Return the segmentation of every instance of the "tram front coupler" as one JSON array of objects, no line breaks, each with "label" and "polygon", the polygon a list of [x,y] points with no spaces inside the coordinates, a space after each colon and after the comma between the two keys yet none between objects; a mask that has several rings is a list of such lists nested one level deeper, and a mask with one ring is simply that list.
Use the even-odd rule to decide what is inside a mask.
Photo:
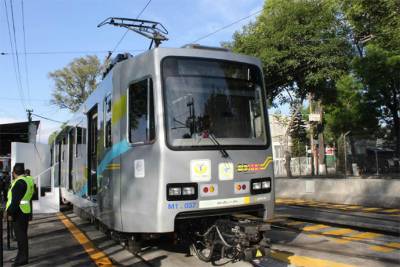
[{"label": "tram front coupler", "polygon": [[199,259],[207,262],[224,258],[234,261],[244,260],[245,261],[251,261],[255,259],[269,255],[270,247],[269,239],[265,237],[265,232],[270,229],[270,225],[264,222],[246,220],[219,219],[203,233],[195,233],[192,245],[192,249]]}]

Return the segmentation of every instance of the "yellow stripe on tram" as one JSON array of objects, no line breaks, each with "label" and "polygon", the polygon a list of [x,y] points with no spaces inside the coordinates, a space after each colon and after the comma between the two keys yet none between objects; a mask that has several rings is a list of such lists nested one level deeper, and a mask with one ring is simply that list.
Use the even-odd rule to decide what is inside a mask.
[{"label": "yellow stripe on tram", "polygon": [[101,251],[97,250],[92,242],[76,227],[74,223],[73,223],[62,213],[58,213],[57,215],[59,219],[71,233],[78,242],[82,245],[86,252],[90,257],[93,262],[98,266],[113,266],[112,262],[106,254]]}]

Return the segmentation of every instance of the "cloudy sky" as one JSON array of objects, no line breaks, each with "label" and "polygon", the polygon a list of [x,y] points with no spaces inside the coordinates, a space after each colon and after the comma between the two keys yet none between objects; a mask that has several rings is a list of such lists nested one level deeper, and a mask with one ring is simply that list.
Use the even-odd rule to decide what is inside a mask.
[{"label": "cloudy sky", "polygon": [[[66,121],[71,116],[68,112],[50,104],[53,83],[48,77],[48,73],[63,67],[75,58],[89,54],[96,54],[102,59],[106,56],[106,52],[114,48],[124,33],[124,29],[108,26],[100,28],[96,27],[99,22],[110,16],[135,18],[150,0],[13,0],[11,9],[11,0],[2,0],[0,4],[0,53],[7,53],[0,56],[0,123],[19,121],[26,121],[26,108],[32,108],[36,114],[45,116],[60,121]],[[166,47],[179,47],[185,44],[190,43],[216,30],[262,9],[264,0],[151,0],[140,18],[162,22],[169,32],[169,41],[162,45]],[[205,45],[218,46],[223,41],[230,41],[233,33],[256,16],[252,16],[198,42]],[[149,41],[134,33],[128,33],[116,51],[127,51],[148,49]],[[46,143],[49,134],[58,128],[60,124],[49,121],[41,120],[41,126],[39,130],[39,141]],[[11,41],[14,46],[14,28],[16,42],[18,50],[18,65],[15,54],[8,54],[12,51],[9,36],[9,28],[11,35]],[[21,81],[22,87],[18,86],[17,78],[18,68],[21,75]],[[23,18],[25,22],[25,37],[26,59],[24,49]],[[24,11],[24,18],[22,14],[22,6]]]}]

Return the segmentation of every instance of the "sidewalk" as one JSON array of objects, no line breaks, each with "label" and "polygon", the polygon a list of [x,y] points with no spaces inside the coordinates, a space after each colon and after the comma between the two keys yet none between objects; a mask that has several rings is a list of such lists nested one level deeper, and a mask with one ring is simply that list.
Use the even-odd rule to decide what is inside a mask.
[{"label": "sidewalk", "polygon": [[[55,214],[43,214],[39,215],[35,215],[34,221],[30,222],[28,235],[29,237],[29,264],[25,266],[96,266],[82,247],[65,227],[63,223],[59,220]],[[4,223],[3,228],[4,266],[11,266],[11,259],[15,258],[17,253],[16,249],[9,251],[7,249],[7,234],[6,223]],[[17,246],[16,241],[11,241],[11,247],[16,248]]]}]

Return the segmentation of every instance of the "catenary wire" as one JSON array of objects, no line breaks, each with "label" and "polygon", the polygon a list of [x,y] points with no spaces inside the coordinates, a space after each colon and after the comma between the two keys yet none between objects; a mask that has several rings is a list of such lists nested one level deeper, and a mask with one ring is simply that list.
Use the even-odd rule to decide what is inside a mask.
[{"label": "catenary wire", "polygon": [[11,0],[10,1],[11,16],[13,35],[14,43],[14,47],[16,59],[18,76],[19,76],[19,80],[21,87],[22,93],[22,97],[25,104],[24,98],[22,82],[22,79],[20,63],[18,49],[18,45],[16,35],[16,31],[14,15],[13,1]]},{"label": "catenary wire", "polygon": [[21,4],[22,20],[23,38],[24,59],[25,71],[25,78],[27,93],[28,102],[29,106],[32,106],[31,100],[30,89],[29,76],[28,69],[26,43],[26,36],[25,23],[24,0],[21,0]]},{"label": "catenary wire", "polygon": [[[75,51],[33,51],[25,53],[28,55],[48,55],[67,54],[106,54],[110,52],[109,50],[79,50]],[[124,50],[119,50],[115,52],[127,52],[125,51],[132,52],[142,52],[146,51],[145,49],[141,49],[131,50],[128,49]],[[13,55],[16,53],[5,52],[1,52],[0,55],[5,55],[3,56],[9,55]]]},{"label": "catenary wire", "polygon": [[47,120],[63,124],[64,123],[66,123],[61,121],[56,120],[46,117],[33,113],[32,112],[32,116],[34,116]]},{"label": "catenary wire", "polygon": [[205,39],[219,32],[236,24],[253,16],[258,14],[262,12],[262,9],[253,13],[228,24],[220,28],[195,40],[190,43],[196,43],[201,40]]},{"label": "catenary wire", "polygon": [[7,1],[5,0],[3,0],[5,8],[6,18],[8,31],[9,37],[10,48],[13,53],[12,57],[13,67],[14,72],[17,85],[17,87],[19,94],[20,97],[18,98],[20,99],[23,111],[25,111],[25,105],[23,96],[22,85],[19,78],[16,66],[17,65],[16,62],[14,55],[14,45],[12,40],[13,40],[11,32],[10,19],[9,20]]}]

